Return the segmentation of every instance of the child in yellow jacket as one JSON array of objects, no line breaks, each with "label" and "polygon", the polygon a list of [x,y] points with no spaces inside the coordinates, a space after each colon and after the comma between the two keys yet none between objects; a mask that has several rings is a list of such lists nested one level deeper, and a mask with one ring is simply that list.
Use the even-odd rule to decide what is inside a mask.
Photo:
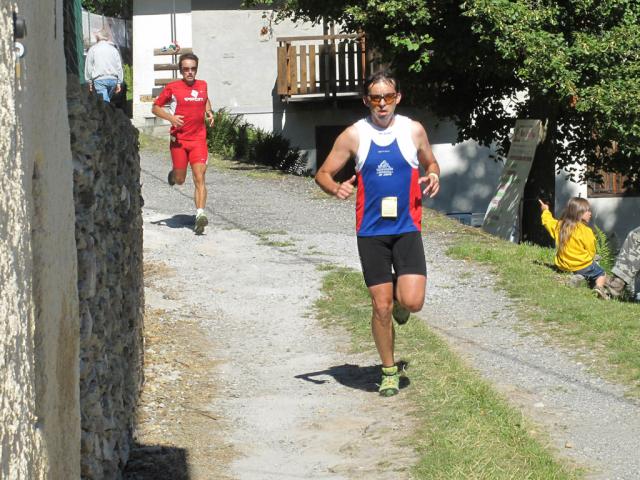
[{"label": "child in yellow jacket", "polygon": [[561,270],[581,275],[587,279],[599,296],[606,298],[607,294],[604,286],[606,279],[605,270],[595,261],[596,249],[596,238],[588,223],[591,219],[591,211],[589,203],[585,198],[573,197],[568,202],[559,220],[555,219],[549,210],[549,206],[539,199],[542,224],[552,237],[556,244],[555,265]]}]

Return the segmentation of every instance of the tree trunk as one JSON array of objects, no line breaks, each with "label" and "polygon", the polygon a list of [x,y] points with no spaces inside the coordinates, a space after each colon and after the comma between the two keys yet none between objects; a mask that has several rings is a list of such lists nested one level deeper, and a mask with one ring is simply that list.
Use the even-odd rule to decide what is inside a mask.
[{"label": "tree trunk", "polygon": [[556,108],[551,101],[544,98],[532,99],[529,118],[540,119],[548,121],[546,136],[542,143],[538,146],[529,176],[524,190],[522,212],[522,231],[521,240],[544,246],[553,246],[553,241],[542,225],[540,217],[541,213],[538,198],[549,204],[553,213],[555,197],[555,138],[557,126]]}]

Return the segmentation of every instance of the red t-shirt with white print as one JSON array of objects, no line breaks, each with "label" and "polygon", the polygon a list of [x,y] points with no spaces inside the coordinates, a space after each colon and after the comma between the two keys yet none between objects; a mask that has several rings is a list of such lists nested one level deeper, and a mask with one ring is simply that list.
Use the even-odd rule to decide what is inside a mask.
[{"label": "red t-shirt with white print", "polygon": [[183,115],[184,126],[176,128],[172,126],[170,132],[177,140],[192,141],[206,140],[206,131],[204,114],[208,97],[206,81],[200,80],[196,80],[191,86],[181,79],[167,84],[153,104],[161,106],[168,105],[173,115]]}]

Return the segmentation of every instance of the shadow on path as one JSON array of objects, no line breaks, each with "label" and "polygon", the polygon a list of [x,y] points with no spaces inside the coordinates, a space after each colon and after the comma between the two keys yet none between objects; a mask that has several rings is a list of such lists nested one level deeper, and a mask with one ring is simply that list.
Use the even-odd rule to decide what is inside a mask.
[{"label": "shadow on path", "polygon": [[156,445],[144,445],[136,444],[132,447],[130,456],[123,474],[123,480],[189,480],[191,477],[187,460],[188,454],[186,450],[181,448]]},{"label": "shadow on path", "polygon": [[[326,383],[328,380],[314,377],[330,376],[334,378],[337,382],[347,387],[362,390],[368,392],[377,392],[381,374],[381,365],[369,366],[362,367],[358,365],[348,364],[333,366],[325,370],[296,375],[295,378],[301,379],[319,385]],[[400,381],[400,389],[407,388],[410,384],[410,380],[405,376],[401,376]],[[398,364],[400,370],[406,370],[407,362],[401,361]]]},{"label": "shadow on path", "polygon": [[166,226],[170,228],[186,228],[193,229],[195,222],[195,215],[178,214],[168,218],[150,222],[150,223],[155,225]]}]

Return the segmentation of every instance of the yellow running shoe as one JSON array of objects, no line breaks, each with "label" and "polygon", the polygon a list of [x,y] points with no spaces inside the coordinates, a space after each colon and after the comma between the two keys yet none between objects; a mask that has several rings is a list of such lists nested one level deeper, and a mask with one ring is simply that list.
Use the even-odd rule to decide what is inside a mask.
[{"label": "yellow running shoe", "polygon": [[379,391],[380,395],[387,397],[393,396],[399,393],[399,383],[400,379],[398,371],[398,367],[394,365],[393,367],[382,367],[382,379],[380,384]]}]

